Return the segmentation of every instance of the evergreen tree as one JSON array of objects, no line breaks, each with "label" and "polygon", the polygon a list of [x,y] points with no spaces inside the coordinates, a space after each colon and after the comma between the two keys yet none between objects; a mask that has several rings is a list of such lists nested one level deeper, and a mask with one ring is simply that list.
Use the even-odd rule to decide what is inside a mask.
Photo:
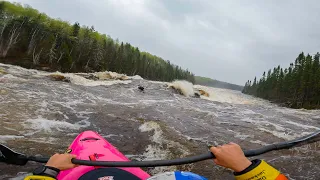
[{"label": "evergreen tree", "polygon": [[77,22],[71,25],[67,22],[51,18],[28,6],[23,6],[17,3],[11,3],[4,1],[0,1],[0,60],[9,59],[21,59],[21,61],[14,61],[13,63],[29,68],[40,68],[44,66],[52,71],[73,72],[113,71],[130,75],[139,75],[147,79],[163,81],[171,81],[175,79],[184,79],[195,83],[194,74],[161,58],[146,52],[142,52],[137,48],[128,43],[120,42],[118,39],[114,40],[109,36],[98,33],[93,26],[90,27],[82,26]]},{"label": "evergreen tree", "polygon": [[264,72],[260,80],[258,82],[255,76],[253,84],[248,80],[245,85],[243,92],[244,93],[256,96],[263,98],[295,108],[320,108],[320,64],[319,60],[320,54],[318,53],[313,56],[309,55],[305,56],[303,52],[299,54],[294,63],[291,63],[289,67],[284,69],[279,66],[275,67],[273,70],[269,70],[267,74]]}]

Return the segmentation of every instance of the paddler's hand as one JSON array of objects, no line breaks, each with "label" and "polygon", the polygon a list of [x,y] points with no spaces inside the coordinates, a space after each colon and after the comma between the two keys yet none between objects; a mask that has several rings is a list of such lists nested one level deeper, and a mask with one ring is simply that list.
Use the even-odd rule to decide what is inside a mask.
[{"label": "paddler's hand", "polygon": [[76,158],[76,155],[70,154],[54,154],[49,160],[46,165],[47,166],[53,167],[61,170],[65,170],[73,168],[77,166],[78,165],[73,164],[71,161],[72,158]]},{"label": "paddler's hand", "polygon": [[210,150],[216,157],[216,159],[214,159],[214,162],[218,165],[234,170],[236,172],[240,172],[244,170],[252,164],[252,162],[247,159],[244,154],[240,146],[237,144],[231,142],[231,143],[220,146],[215,147],[211,147]]}]

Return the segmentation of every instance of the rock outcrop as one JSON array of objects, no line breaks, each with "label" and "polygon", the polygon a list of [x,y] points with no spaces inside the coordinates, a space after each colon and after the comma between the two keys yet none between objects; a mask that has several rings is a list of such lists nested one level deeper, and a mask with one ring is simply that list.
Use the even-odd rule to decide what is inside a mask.
[{"label": "rock outcrop", "polygon": [[51,79],[51,80],[56,81],[68,82],[69,83],[70,82],[70,78],[64,76],[59,74],[51,74],[47,76]]}]

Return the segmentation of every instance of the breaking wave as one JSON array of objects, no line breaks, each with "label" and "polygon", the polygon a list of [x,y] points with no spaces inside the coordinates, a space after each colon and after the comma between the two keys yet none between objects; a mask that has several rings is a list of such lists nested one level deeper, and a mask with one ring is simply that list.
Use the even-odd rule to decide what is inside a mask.
[{"label": "breaking wave", "polygon": [[173,82],[168,84],[168,87],[171,88],[175,89],[176,90],[181,94],[188,97],[190,96],[194,96],[194,93],[193,84],[187,81],[183,80],[175,80],[177,81],[173,81]]}]

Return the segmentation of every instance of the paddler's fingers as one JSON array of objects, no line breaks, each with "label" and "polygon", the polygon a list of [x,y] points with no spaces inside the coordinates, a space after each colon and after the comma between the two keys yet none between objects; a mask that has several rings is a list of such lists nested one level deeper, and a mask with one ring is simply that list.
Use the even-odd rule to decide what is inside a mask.
[{"label": "paddler's fingers", "polygon": [[221,146],[216,146],[218,147],[211,147],[210,150],[215,156],[215,158],[213,160],[215,164],[220,165],[221,165],[218,159],[218,158],[221,153]]},{"label": "paddler's fingers", "polygon": [[219,147],[214,147],[214,146],[210,148],[210,150],[215,156],[218,155],[221,151],[220,147],[218,146]]},{"label": "paddler's fingers", "polygon": [[[76,156],[78,155],[70,154],[71,155],[71,159],[76,159],[78,157]],[[80,165],[76,164],[72,164],[75,166],[73,167],[78,167]]]},{"label": "paddler's fingers", "polygon": [[222,166],[223,164],[217,159],[215,159],[213,160],[216,165]]},{"label": "paddler's fingers", "polygon": [[68,155],[72,158],[77,158],[77,156],[73,154],[65,153],[64,154]]},{"label": "paddler's fingers", "polygon": [[228,145],[237,145],[237,144],[233,142],[229,142]]}]

